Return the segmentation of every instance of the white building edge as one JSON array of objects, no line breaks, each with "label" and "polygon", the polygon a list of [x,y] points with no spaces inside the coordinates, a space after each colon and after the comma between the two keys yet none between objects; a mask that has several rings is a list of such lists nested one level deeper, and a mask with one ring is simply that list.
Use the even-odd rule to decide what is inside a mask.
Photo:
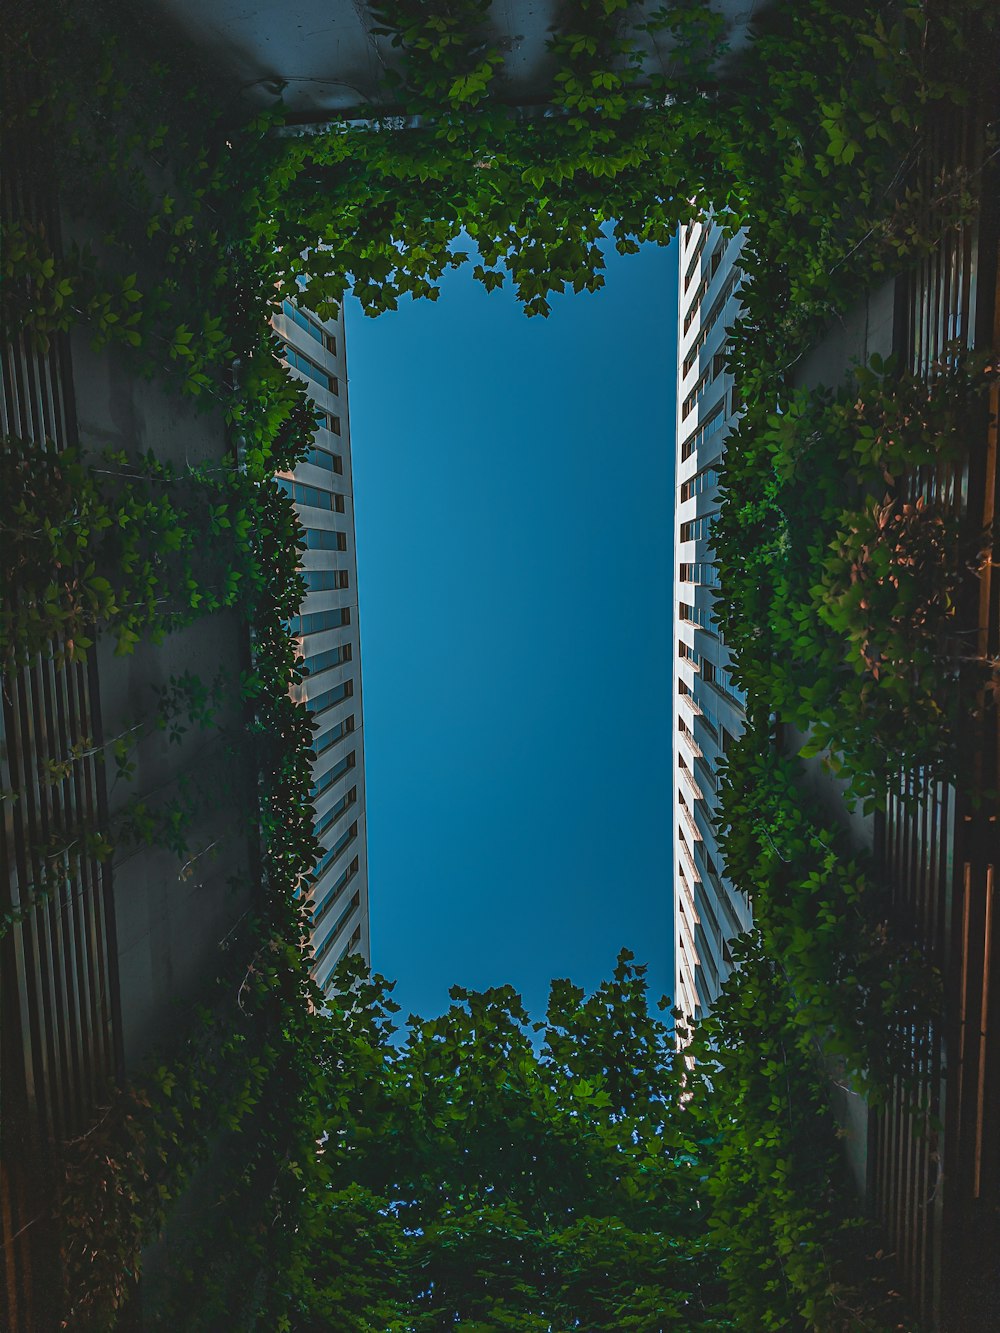
[{"label": "white building edge", "polygon": [[333,970],[346,952],[357,951],[370,961],[365,783],[354,508],[343,311],[336,320],[322,321],[287,300],[271,323],[286,346],[286,364],[305,386],[316,408],[317,430],[312,447],[293,473],[280,474],[279,482],[292,496],[306,539],[302,570],[308,588],[293,629],[308,673],[292,695],[304,701],[315,717],[313,791],[316,814],[315,830],[322,849],[309,893],[314,960],[311,975],[327,991]]},{"label": "white building edge", "polygon": [[707,1015],[732,969],[729,941],[752,924],[748,902],[725,877],[716,830],[718,761],[745,725],[744,696],[732,683],[730,654],[719,632],[712,608],[718,581],[710,539],[710,521],[718,508],[717,473],[731,422],[738,411],[737,390],[725,367],[728,330],[739,313],[740,253],[745,233],[730,235],[713,219],[683,227],[679,242],[678,339],[674,597],[675,637],[673,664],[673,794],[675,975],[674,1004],[689,1019]]}]

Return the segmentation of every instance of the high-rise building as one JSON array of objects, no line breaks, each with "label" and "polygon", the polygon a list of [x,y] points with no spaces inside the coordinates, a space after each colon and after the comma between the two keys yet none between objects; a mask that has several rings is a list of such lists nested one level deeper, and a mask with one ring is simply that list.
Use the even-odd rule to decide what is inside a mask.
[{"label": "high-rise building", "polygon": [[711,522],[718,508],[718,476],[727,433],[738,408],[737,390],[726,368],[728,330],[739,311],[741,232],[731,236],[714,219],[687,225],[679,239],[678,362],[675,529],[674,783],[675,965],[675,1005],[691,1018],[707,1014],[731,969],[729,941],[751,924],[748,902],[725,877],[716,824],[719,759],[744,727],[744,696],[731,679],[732,662],[712,608],[719,582],[711,544]]},{"label": "high-rise building", "polygon": [[296,691],[315,718],[313,788],[316,814],[315,830],[322,849],[309,894],[313,929],[313,977],[324,990],[338,961],[352,949],[369,959],[369,934],[364,767],[356,554],[343,311],[335,321],[323,321],[288,300],[272,323],[285,345],[286,364],[301,378],[316,408],[317,432],[305,460],[278,481],[293,499],[306,539],[302,565],[307,592],[292,630],[297,635],[307,675]]}]

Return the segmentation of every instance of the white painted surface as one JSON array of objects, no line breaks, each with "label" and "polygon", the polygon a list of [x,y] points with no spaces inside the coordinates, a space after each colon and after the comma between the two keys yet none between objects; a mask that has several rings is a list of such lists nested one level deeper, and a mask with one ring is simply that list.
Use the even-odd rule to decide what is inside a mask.
[{"label": "white painted surface", "polygon": [[343,846],[321,870],[310,890],[314,916],[313,948],[316,955],[314,978],[325,987],[338,960],[352,949],[370,960],[362,686],[350,430],[343,311],[335,321],[310,320],[335,338],[335,354],[299,325],[281,314],[272,321],[275,331],[285,342],[338,380],[335,395],[295,369],[316,405],[340,418],[340,435],[320,428],[314,445],[342,460],[341,474],[309,462],[299,464],[290,479],[344,498],[344,512],[295,503],[302,526],[346,533],[346,551],[307,550],[302,557],[305,571],[347,572],[348,587],[308,592],[302,606],[303,613],[349,607],[351,624],[304,634],[300,641],[306,667],[327,652],[350,647],[350,660],[322,668],[293,689],[294,696],[307,701],[350,681],[353,693],[318,713],[315,738],[351,719],[354,730],[341,737],[316,758],[312,769],[316,783],[353,753],[355,761],[315,798],[317,826],[354,792],[354,797],[319,835],[324,852]]},{"label": "white painted surface", "polygon": [[[740,309],[736,294],[725,295],[742,244],[743,234],[727,239],[718,225],[712,221],[683,229],[679,247],[678,368],[676,463],[673,680],[674,737],[673,827],[675,884],[675,1004],[687,1017],[708,1013],[730,971],[727,944],[733,936],[750,925],[750,907],[725,877],[712,817],[717,807],[716,774],[726,731],[735,738],[742,732],[744,716],[739,698],[722,688],[731,659],[713,617],[709,566],[712,559],[710,540],[704,532],[689,536],[685,524],[716,512],[718,500],[715,484],[706,485],[682,501],[686,485],[722,457],[725,437],[733,416],[733,376],[713,364],[726,345],[727,330]],[[682,565],[701,565],[704,579],[681,578]],[[698,441],[698,432],[716,418],[723,424]],[[687,441],[695,441],[688,458],[682,457]]]}]

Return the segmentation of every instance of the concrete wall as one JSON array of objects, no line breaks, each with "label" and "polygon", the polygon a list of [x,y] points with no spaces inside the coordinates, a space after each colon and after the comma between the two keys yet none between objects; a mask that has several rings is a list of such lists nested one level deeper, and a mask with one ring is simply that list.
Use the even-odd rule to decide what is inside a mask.
[{"label": "concrete wall", "polygon": [[[384,70],[400,67],[400,53],[388,37],[374,35],[371,9],[359,0],[298,0],[294,6],[248,5],[238,0],[215,0],[208,6],[193,0],[157,0],[155,7],[213,61],[220,74],[259,104],[270,104],[279,90],[294,113],[325,117],[344,110],[375,109],[385,104]],[[559,18],[558,0],[510,0],[493,5],[484,25],[504,59],[504,96],[512,102],[535,103],[551,86],[554,63],[546,45]],[[713,0],[711,7],[723,20],[729,53],[739,52],[747,43],[751,16],[765,8],[768,0]],[[643,37],[648,71],[658,74],[669,68],[673,34],[663,32]],[[646,0],[634,9],[654,12],[660,5]]]},{"label": "concrete wall", "polygon": [[[220,970],[225,936],[257,899],[251,840],[256,811],[250,766],[226,750],[244,735],[237,701],[225,704],[217,717],[222,730],[190,728],[177,744],[165,732],[152,729],[159,688],[188,671],[208,684],[220,675],[234,682],[247,662],[245,632],[236,613],[220,611],[168,636],[159,647],[144,640],[131,656],[115,656],[113,642],[101,639],[96,647],[103,732],[107,741],[140,723],[144,732],[134,753],[135,775],[117,778],[113,759],[106,759],[111,819],[137,797],[157,808],[181,794],[186,783],[195,794],[200,808],[186,834],[190,850],[182,858],[160,847],[132,847],[116,852],[112,865],[124,1054],[129,1065],[181,1026],[185,1009],[198,999]],[[149,449],[179,467],[223,458],[227,448],[221,412],[197,412],[193,403],[137,377],[134,366],[115,353],[93,351],[85,335],[73,339],[74,380],[81,446],[93,452],[111,446],[132,456]]]}]

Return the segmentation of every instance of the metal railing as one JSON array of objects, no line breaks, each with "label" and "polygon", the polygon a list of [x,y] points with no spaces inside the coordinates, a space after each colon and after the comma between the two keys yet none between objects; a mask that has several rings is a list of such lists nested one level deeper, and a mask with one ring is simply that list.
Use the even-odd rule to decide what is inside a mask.
[{"label": "metal railing", "polygon": [[[911,1031],[909,1078],[896,1081],[886,1107],[873,1115],[870,1148],[871,1200],[892,1244],[900,1273],[920,1317],[941,1330],[990,1329],[989,1303],[996,1298],[995,1248],[1000,1240],[1000,1149],[996,1141],[996,1114],[1000,1105],[995,988],[990,983],[997,966],[994,891],[1000,837],[995,800],[976,801],[943,783],[926,784],[920,772],[912,772],[889,795],[878,845],[897,921],[940,971],[944,989],[943,1011],[927,1031]],[[984,208],[973,222],[950,228],[910,277],[900,305],[904,325],[896,343],[913,372],[932,378],[936,366],[953,361],[956,348],[1000,347],[996,277],[997,225],[984,190]],[[910,497],[934,500],[987,529],[997,508],[996,416],[973,439],[963,460],[918,468],[906,479]],[[944,181],[984,183],[986,126],[980,112],[958,111],[938,118],[921,171],[925,188]],[[966,741],[980,794],[996,788],[998,772],[997,710],[984,708],[981,720],[970,720]],[[993,534],[993,562],[987,562],[969,599],[969,623],[978,604],[979,652],[996,657],[1000,630],[996,590],[991,578],[997,550]]]},{"label": "metal railing", "polygon": [[[58,1249],[53,1236],[60,1145],[91,1125],[95,1103],[121,1065],[113,904],[109,868],[87,851],[86,833],[104,825],[106,801],[95,668],[40,655],[24,667],[3,670],[0,704],[0,952],[3,1145],[0,1157],[0,1232],[5,1272],[0,1284],[0,1326],[9,1333],[45,1333],[55,1322],[50,1303],[59,1288]],[[43,353],[16,334],[0,358],[0,434],[56,451],[75,444],[75,417],[68,345],[58,336]],[[47,179],[40,145],[20,136],[2,145],[5,165],[0,197],[3,221],[42,225],[51,242],[58,240],[58,219],[51,196],[39,182]],[[5,99],[27,101],[28,91],[16,69],[4,70]]]}]

